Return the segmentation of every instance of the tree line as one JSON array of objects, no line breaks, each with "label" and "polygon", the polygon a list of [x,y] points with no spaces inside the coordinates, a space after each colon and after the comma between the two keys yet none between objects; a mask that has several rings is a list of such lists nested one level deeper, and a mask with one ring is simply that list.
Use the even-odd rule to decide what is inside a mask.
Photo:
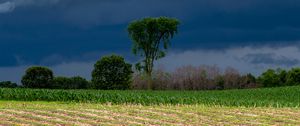
[{"label": "tree line", "polygon": [[[229,67],[223,70],[216,66],[209,66],[205,65],[197,66],[183,66],[178,68],[171,72],[164,71],[163,69],[159,69],[153,70],[151,79],[146,73],[134,71],[132,65],[126,61],[123,57],[115,55],[105,56],[95,63],[94,68],[91,74],[93,78],[89,81],[84,78],[79,76],[71,77],[67,77],[55,76],[52,71],[52,70],[46,67],[38,66],[31,67],[27,69],[21,81],[22,85],[18,85],[9,81],[0,82],[0,88],[14,88],[21,87],[25,88],[58,89],[88,89],[111,90],[129,90],[127,89],[140,90],[150,89],[153,90],[212,90],[235,89],[260,88],[265,87],[272,87],[289,86],[300,85],[300,68],[293,68],[289,70],[279,69],[269,69],[265,71],[259,76],[257,77],[249,73],[247,74],[242,74],[237,70],[231,67]],[[151,88],[147,83],[151,80]]]}]

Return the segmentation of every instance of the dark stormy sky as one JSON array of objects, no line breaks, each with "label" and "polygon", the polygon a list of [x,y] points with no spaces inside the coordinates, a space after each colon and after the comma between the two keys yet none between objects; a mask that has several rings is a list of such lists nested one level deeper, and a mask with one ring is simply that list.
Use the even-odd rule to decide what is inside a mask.
[{"label": "dark stormy sky", "polygon": [[51,67],[54,71],[56,75],[73,76],[78,75],[88,78],[93,67],[93,63],[102,56],[113,53],[123,55],[130,62],[134,63],[138,58],[131,55],[131,42],[126,31],[127,26],[130,21],[146,17],[150,17],[165,16],[177,18],[182,22],[179,28],[179,33],[173,40],[167,57],[159,61],[157,65],[170,70],[183,65],[199,65],[203,64],[212,65],[217,65],[223,68],[230,66],[237,68],[243,73],[250,72],[257,74],[268,68],[274,68],[278,67],[287,68],[295,67],[300,65],[300,0],[0,0],[0,81],[5,80],[19,81],[26,68],[33,65],[41,65]]}]

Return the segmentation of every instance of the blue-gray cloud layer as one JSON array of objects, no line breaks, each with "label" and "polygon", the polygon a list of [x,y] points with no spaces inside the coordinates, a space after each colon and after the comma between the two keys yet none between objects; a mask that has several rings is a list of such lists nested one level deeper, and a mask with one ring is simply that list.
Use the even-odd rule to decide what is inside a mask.
[{"label": "blue-gray cloud layer", "polygon": [[[94,61],[102,55],[112,53],[119,53],[131,59],[130,51],[131,43],[126,32],[127,25],[130,21],[144,17],[151,16],[167,16],[179,18],[182,22],[180,27],[179,34],[172,42],[172,50],[178,50],[187,51],[191,49],[195,50],[199,49],[206,50],[223,50],[230,47],[250,46],[257,47],[267,45],[272,47],[289,46],[297,46],[300,39],[300,1],[296,0],[222,0],[118,0],[0,0],[0,66],[4,67],[8,66],[27,65],[35,64],[52,66],[72,62],[87,62]],[[273,54],[250,54],[241,59],[242,60],[256,64],[262,63],[296,65],[300,61],[285,57],[276,57],[275,61]]]},{"label": "blue-gray cloud layer", "polygon": [[292,57],[288,58],[284,56],[276,57],[277,55],[273,53],[257,53],[255,54],[247,54],[247,55],[243,57],[243,61],[244,60],[250,63],[255,64],[260,64],[275,65],[282,66],[282,65],[290,67],[290,66],[294,66],[299,64],[300,62],[298,59],[290,58]]}]

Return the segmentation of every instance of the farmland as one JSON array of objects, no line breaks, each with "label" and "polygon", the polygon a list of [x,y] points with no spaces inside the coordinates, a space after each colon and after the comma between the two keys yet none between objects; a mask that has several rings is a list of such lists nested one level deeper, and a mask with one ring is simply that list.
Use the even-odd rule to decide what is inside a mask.
[{"label": "farmland", "polygon": [[124,91],[84,90],[59,90],[37,89],[26,89],[18,88],[14,89],[4,88],[0,89],[0,125],[300,125],[300,111],[299,107],[300,99],[299,85],[293,87],[267,88],[257,89],[235,90],[209,91]]},{"label": "farmland", "polygon": [[23,102],[19,101],[3,102],[0,102],[0,125],[122,125],[197,125],[271,125],[300,125],[300,109],[296,108],[249,107],[225,107],[217,106],[195,105],[154,105],[150,106],[134,105],[114,105],[104,104],[82,103],[45,102]]},{"label": "farmland", "polygon": [[91,103],[99,103],[122,104],[150,105],[170,105],[168,104],[177,105],[179,104],[184,105],[188,105],[201,104],[205,105],[234,106],[257,107],[299,107],[300,101],[300,86],[296,86],[292,87],[268,88],[256,89],[234,90],[210,91],[132,91],[128,90],[124,91],[113,90],[115,91],[93,90],[58,90],[36,89],[10,89],[6,88],[0,89],[0,99],[5,100],[28,101],[45,101],[68,102]]}]

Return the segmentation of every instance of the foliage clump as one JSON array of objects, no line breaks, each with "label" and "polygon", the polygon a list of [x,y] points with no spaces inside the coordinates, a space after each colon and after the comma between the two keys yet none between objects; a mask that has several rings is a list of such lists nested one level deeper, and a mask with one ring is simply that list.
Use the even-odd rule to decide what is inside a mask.
[{"label": "foliage clump", "polygon": [[300,68],[294,68],[289,71],[288,72],[286,75],[286,85],[292,86],[293,85],[300,85]]},{"label": "foliage clump", "polygon": [[262,84],[263,87],[275,87],[282,86],[286,85],[287,78],[286,74],[287,72],[285,70],[281,69],[273,70],[275,69],[269,69],[267,70],[261,74],[262,75],[258,77],[258,83]]},{"label": "foliage clump", "polygon": [[35,66],[27,69],[24,76],[23,76],[21,81],[24,87],[29,88],[50,88],[53,78],[53,71],[46,67]]},{"label": "foliage clump", "polygon": [[112,56],[108,56],[102,57],[99,61],[98,60],[94,66],[94,70],[92,72],[92,86],[94,89],[111,90],[115,89],[119,90],[123,90],[128,89],[131,87],[131,80],[133,71],[132,70],[132,65],[128,63],[126,63],[123,57],[115,55],[110,55]]},{"label": "foliage clump", "polygon": [[52,86],[51,88],[54,89],[87,89],[89,87],[89,83],[86,79],[79,76],[74,76],[76,77],[67,78],[69,77],[56,77],[53,79]]},{"label": "foliage clump", "polygon": [[17,84],[10,81],[3,81],[1,82],[0,83],[0,88],[16,88],[19,86]]}]

